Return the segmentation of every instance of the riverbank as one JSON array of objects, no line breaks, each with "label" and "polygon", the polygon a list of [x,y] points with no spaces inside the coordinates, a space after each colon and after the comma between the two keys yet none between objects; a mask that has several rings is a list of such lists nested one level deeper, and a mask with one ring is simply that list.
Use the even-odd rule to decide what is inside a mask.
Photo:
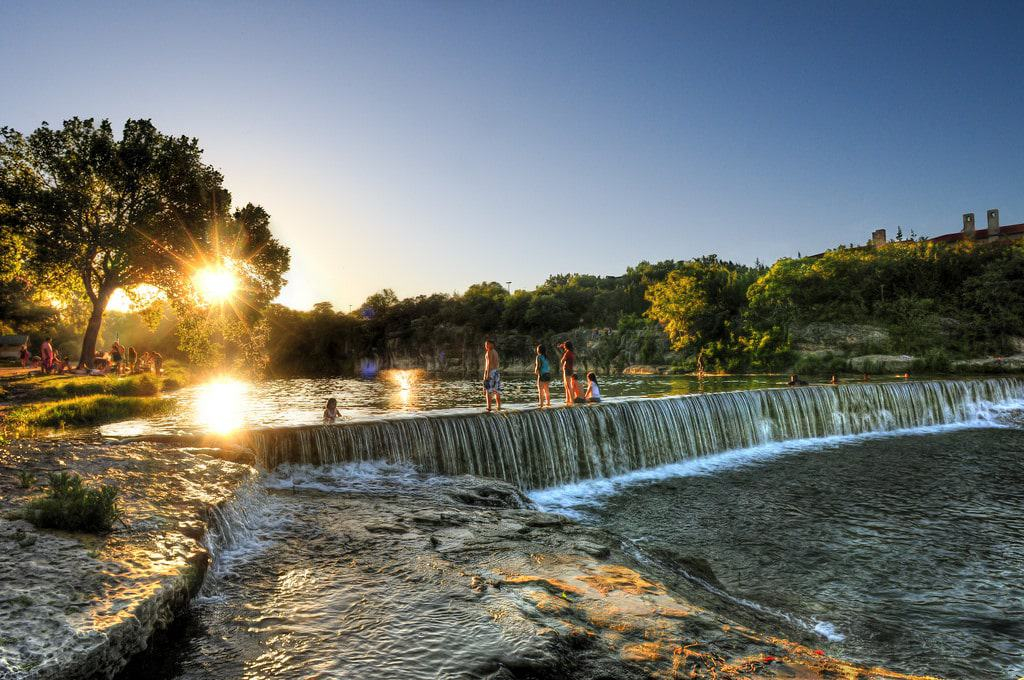
[{"label": "riverbank", "polygon": [[88,427],[133,418],[153,416],[172,407],[159,396],[178,389],[191,382],[191,373],[178,362],[168,362],[160,374],[149,373],[91,376],[64,374],[45,375],[37,370],[7,369],[0,377],[0,430],[14,435],[29,434],[36,429],[63,429],[67,427]]},{"label": "riverbank", "polygon": [[[23,439],[5,443],[0,460],[0,592],[0,678],[67,679],[109,677],[145,646],[151,635],[179,615],[202,584],[210,558],[201,541],[217,507],[227,502],[255,475],[254,470],[200,453],[148,444],[123,444],[65,439]],[[39,494],[38,486],[49,472],[74,471],[90,482],[116,484],[125,523],[106,535],[39,530],[19,517],[28,499]]]}]

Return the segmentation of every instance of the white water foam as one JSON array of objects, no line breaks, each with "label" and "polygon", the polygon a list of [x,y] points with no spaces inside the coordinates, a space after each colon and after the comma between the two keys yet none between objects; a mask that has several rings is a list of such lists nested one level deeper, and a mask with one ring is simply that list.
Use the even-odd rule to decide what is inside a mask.
[{"label": "white water foam", "polygon": [[976,413],[974,419],[964,422],[887,431],[773,442],[631,472],[616,477],[593,479],[571,484],[528,492],[528,496],[540,509],[578,519],[586,515],[586,509],[599,506],[604,499],[630,486],[653,483],[670,478],[704,476],[722,471],[761,464],[782,456],[814,451],[825,454],[846,444],[862,441],[908,436],[915,436],[979,428],[998,428],[1009,427],[1000,418],[1007,413],[1024,409],[1024,400],[987,405]]},{"label": "white water foam", "polygon": [[407,489],[430,483],[431,478],[418,471],[410,464],[379,460],[323,465],[297,464],[288,463],[280,465],[264,477],[263,483],[266,488],[278,490],[301,490],[331,493],[371,493]]},{"label": "white water foam", "polygon": [[278,538],[291,522],[292,518],[285,506],[267,493],[261,479],[254,479],[246,484],[229,502],[213,510],[210,526],[203,543],[211,555],[211,565],[198,599],[217,599],[218,584],[221,579],[230,574],[239,566],[260,555],[277,542]]}]

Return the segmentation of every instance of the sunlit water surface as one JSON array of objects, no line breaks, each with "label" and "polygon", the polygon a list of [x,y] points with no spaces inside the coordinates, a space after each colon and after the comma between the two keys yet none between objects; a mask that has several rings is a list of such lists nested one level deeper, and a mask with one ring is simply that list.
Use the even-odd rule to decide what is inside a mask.
[{"label": "sunlit water surface", "polygon": [[[337,398],[341,420],[371,416],[413,413],[428,410],[471,408],[484,409],[481,381],[443,377],[417,370],[390,370],[371,378],[285,379],[249,382],[227,377],[184,388],[166,397],[175,401],[176,407],[165,415],[153,419],[128,421],[102,426],[101,433],[108,436],[202,433],[225,434],[239,429],[320,423],[327,398]],[[607,397],[659,396],[780,386],[781,377],[774,376],[737,376],[698,378],[690,376],[615,376],[601,379],[602,393]],[[503,407],[514,408],[537,405],[536,380],[527,376],[505,376],[503,380],[504,388]],[[558,405],[562,387],[557,380],[552,385],[552,403]]]},{"label": "sunlit water surface", "polygon": [[[537,503],[615,532],[642,567],[668,582],[695,584],[693,560],[706,560],[717,581],[703,583],[707,606],[761,629],[790,631],[838,656],[908,672],[960,678],[1013,678],[1024,675],[1024,518],[1024,430],[1012,414],[999,423],[940,426],[899,434],[854,436],[774,444],[635,473],[626,478],[534,492]],[[433,483],[410,471],[370,465],[282,468],[263,481],[271,493],[235,546],[219,555],[216,570],[183,638],[164,655],[164,666],[124,677],[169,678],[372,677],[484,677],[494,666],[489,663],[528,641],[508,637],[468,607],[437,590],[421,588],[432,567],[382,548],[373,560],[353,561],[349,551],[344,496],[353,493],[379,495],[381,504]],[[347,419],[441,408],[483,408],[477,381],[439,379],[420,373],[398,372],[371,380],[343,379],[271,381],[257,384],[223,381],[189,388],[176,395],[180,408],[159,420],[110,426],[105,434],[227,432],[239,428],[320,422],[323,401],[334,395]],[[616,398],[777,386],[778,379],[625,377],[604,380],[604,392]],[[535,386],[527,377],[506,380],[506,402],[514,407],[534,404]]]}]

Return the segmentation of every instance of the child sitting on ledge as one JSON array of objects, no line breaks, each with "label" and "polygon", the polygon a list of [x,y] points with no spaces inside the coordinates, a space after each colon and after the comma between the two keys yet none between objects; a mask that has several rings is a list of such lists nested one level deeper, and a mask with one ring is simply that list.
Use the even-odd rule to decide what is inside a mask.
[{"label": "child sitting on ledge", "polygon": [[597,403],[601,402],[601,395],[599,386],[595,372],[589,372],[587,375],[588,384],[585,396],[585,400],[589,403]]}]

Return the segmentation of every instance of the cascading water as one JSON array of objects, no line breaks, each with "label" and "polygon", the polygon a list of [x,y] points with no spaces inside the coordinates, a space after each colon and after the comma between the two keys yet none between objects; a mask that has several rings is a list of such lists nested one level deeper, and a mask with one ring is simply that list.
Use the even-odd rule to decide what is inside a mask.
[{"label": "cascading water", "polygon": [[500,478],[530,490],[619,474],[730,450],[781,441],[894,430],[968,421],[982,416],[994,404],[1024,398],[1024,379],[1004,378],[984,380],[872,383],[702,394],[654,399],[631,399],[573,408],[510,410],[500,414],[442,413],[348,422],[339,425],[255,430],[245,435],[248,444],[268,470],[282,463],[327,464],[374,460],[409,463],[424,471],[445,474],[469,474]]}]

